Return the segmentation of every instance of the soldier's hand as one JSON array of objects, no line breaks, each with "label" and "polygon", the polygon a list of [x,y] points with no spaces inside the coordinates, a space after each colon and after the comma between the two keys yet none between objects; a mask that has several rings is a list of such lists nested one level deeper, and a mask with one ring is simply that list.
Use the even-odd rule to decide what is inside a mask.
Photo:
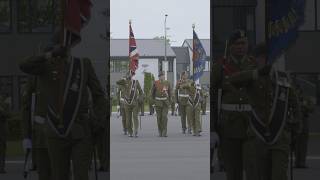
[{"label": "soldier's hand", "polygon": [[67,48],[65,47],[60,46],[56,47],[51,51],[52,57],[66,57],[67,55]]},{"label": "soldier's hand", "polygon": [[27,138],[25,138],[22,143],[23,149],[25,153],[27,150],[27,149],[31,149],[32,147],[32,143],[31,139]]},{"label": "soldier's hand", "polygon": [[265,65],[265,66],[259,69],[258,70],[258,75],[260,76],[264,76],[269,75],[270,72],[272,68],[272,65]]}]

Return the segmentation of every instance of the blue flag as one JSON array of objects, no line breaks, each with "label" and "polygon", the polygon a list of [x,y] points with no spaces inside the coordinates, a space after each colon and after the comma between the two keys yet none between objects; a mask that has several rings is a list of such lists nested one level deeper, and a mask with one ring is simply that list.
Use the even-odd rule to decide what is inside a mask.
[{"label": "blue flag", "polygon": [[193,59],[192,57],[193,63],[193,76],[192,76],[194,81],[198,80],[203,74],[203,72],[205,68],[206,56],[207,58],[206,53],[195,31],[193,31]]},{"label": "blue flag", "polygon": [[298,29],[300,25],[304,22],[304,16],[305,0],[270,0],[269,8],[268,25],[268,53],[269,57],[268,58],[268,62],[271,63],[279,56],[281,55],[284,50],[288,49],[291,44],[296,40],[298,33]]}]

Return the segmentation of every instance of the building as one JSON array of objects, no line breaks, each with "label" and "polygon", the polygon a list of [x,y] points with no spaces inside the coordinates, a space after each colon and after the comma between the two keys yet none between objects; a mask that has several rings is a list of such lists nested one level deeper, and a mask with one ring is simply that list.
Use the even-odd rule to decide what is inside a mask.
[{"label": "building", "polygon": [[[139,55],[139,66],[134,77],[135,79],[139,80],[140,84],[143,89],[144,81],[144,72],[148,72],[152,73],[156,80],[158,77],[158,72],[165,69],[164,66],[165,55],[164,46],[164,40],[158,39],[136,39],[136,42]],[[110,42],[110,73],[111,93],[116,93],[116,82],[124,76],[128,70],[129,58],[129,46],[128,39],[111,39]],[[176,55],[173,50],[169,44],[167,44],[167,54],[168,67],[167,78],[171,83],[173,87],[176,83],[175,69],[176,63]]]},{"label": "building", "polygon": [[[0,94],[6,96],[10,99],[12,109],[18,111],[20,107],[23,85],[26,80],[26,74],[22,73],[18,66],[19,61],[28,56],[39,53],[39,49],[45,47],[54,30],[53,24],[55,15],[53,0],[2,0],[0,3],[0,47],[1,51],[0,72]],[[75,47],[72,51],[72,54],[79,57],[87,57],[91,59],[103,87],[106,87],[107,83],[107,60],[109,56],[108,52],[108,40],[109,34],[107,31],[109,24],[109,4],[104,0],[94,1],[92,9],[92,16],[94,17],[84,29],[82,33],[82,42]],[[98,48],[91,48],[93,47],[100,47]]]}]

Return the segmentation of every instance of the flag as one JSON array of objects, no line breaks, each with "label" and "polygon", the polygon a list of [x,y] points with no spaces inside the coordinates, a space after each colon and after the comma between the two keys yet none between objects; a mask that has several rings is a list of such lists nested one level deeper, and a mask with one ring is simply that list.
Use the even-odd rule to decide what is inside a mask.
[{"label": "flag", "polygon": [[268,62],[271,63],[279,56],[281,55],[284,50],[288,49],[290,45],[294,43],[298,35],[298,29],[300,25],[304,23],[304,16],[305,0],[269,0],[268,21],[268,37],[267,41],[268,45]]},{"label": "flag", "polygon": [[81,40],[80,32],[83,27],[87,24],[90,18],[90,14],[91,14],[90,10],[92,5],[90,0],[66,0],[64,23],[64,40],[63,44],[66,46],[73,46],[80,42]]},{"label": "flag", "polygon": [[132,29],[131,25],[131,21],[129,24],[129,58],[130,60],[129,65],[129,69],[132,75],[134,75],[136,70],[137,70],[139,61],[138,63],[139,54],[137,48],[136,43]]},{"label": "flag", "polygon": [[193,59],[192,57],[193,63],[193,76],[192,76],[194,81],[197,81],[202,75],[205,68],[206,57],[206,53],[195,31],[193,29]]}]

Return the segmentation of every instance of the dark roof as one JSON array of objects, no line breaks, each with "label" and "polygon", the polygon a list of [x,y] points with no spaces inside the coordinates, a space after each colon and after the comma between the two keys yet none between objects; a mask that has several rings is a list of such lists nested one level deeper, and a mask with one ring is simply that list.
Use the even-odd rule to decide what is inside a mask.
[{"label": "dark roof", "polygon": [[[159,56],[160,57],[165,55],[164,46],[164,40],[160,39],[136,39],[137,47],[140,57],[142,56],[155,57]],[[124,57],[128,56],[129,50],[128,39],[111,39],[110,42],[110,56],[113,57],[120,57],[124,56]],[[170,57],[175,57],[175,54],[169,44],[167,44],[167,56]]]},{"label": "dark roof", "polygon": [[190,57],[188,47],[172,47],[172,48],[176,55],[176,59],[177,63],[189,63]]},{"label": "dark roof", "polygon": [[[206,55],[209,56],[210,56],[210,39],[200,39],[202,45],[206,52]],[[186,39],[183,43],[183,45],[181,46],[187,47],[191,48],[189,49],[192,50],[193,42],[193,40],[191,39]]]}]

